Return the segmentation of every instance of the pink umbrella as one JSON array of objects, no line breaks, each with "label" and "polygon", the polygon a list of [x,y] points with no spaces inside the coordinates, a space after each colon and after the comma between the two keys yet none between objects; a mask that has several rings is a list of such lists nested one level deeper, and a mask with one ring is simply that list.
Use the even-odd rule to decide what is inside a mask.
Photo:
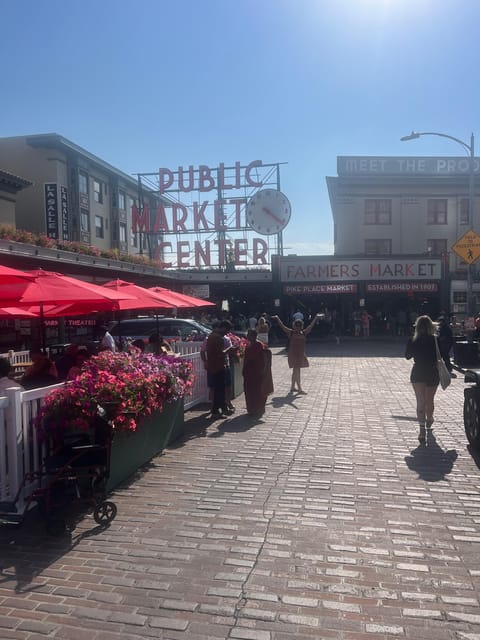
[{"label": "pink umbrella", "polygon": [[215,306],[215,303],[205,300],[184,294],[161,287],[153,287],[148,290],[160,296],[164,296],[173,303],[176,308],[192,308],[210,306]]},{"label": "pink umbrella", "polygon": [[126,293],[133,299],[123,300],[119,303],[118,310],[153,309],[158,309],[171,310],[177,306],[164,296],[158,295],[151,290],[122,280],[117,279],[106,283],[103,286],[118,293]]}]

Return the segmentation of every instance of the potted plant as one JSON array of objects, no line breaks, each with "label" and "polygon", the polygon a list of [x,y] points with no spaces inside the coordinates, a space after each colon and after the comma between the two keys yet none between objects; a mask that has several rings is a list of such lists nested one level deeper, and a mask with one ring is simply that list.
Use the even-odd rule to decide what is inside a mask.
[{"label": "potted plant", "polygon": [[183,396],[188,393],[193,383],[191,362],[174,356],[157,356],[136,351],[132,353],[123,352],[119,353],[105,352],[91,358],[86,362],[80,375],[47,395],[36,419],[36,424],[40,437],[59,443],[66,434],[91,432],[99,407],[115,407],[112,420],[114,436],[111,453],[109,489],[113,487],[158,453],[170,442],[181,434],[183,427]]}]

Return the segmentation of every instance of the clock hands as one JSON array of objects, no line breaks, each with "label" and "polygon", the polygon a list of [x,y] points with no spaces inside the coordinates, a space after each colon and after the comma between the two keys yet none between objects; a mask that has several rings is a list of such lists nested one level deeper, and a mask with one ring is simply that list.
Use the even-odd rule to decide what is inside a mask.
[{"label": "clock hands", "polygon": [[262,209],[265,213],[271,217],[280,224],[283,224],[284,221],[274,214],[271,210],[266,207],[263,207]]}]

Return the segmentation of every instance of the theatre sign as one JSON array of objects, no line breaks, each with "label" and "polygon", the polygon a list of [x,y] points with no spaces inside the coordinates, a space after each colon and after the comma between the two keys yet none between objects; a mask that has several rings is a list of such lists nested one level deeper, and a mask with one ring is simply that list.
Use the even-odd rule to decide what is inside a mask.
[{"label": "theatre sign", "polygon": [[280,277],[285,293],[311,293],[357,293],[359,283],[364,282],[366,291],[370,293],[379,293],[386,292],[397,293],[420,292],[433,292],[438,290],[438,282],[441,278],[442,268],[441,259],[369,258],[349,259],[318,257],[289,256],[280,259]]}]

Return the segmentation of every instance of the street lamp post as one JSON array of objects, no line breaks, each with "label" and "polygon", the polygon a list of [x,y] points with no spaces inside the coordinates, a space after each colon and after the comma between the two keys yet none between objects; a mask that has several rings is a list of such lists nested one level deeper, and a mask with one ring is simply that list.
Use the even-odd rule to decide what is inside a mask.
[{"label": "street lamp post", "polygon": [[[399,139],[402,141],[409,141],[427,135],[431,135],[446,138],[454,141],[460,144],[469,154],[469,211],[470,225],[473,226],[474,220],[475,196],[475,167],[474,163],[475,155],[475,147],[474,134],[472,133],[470,137],[470,145],[458,138],[447,134],[436,132],[416,132],[412,131],[412,133]],[[469,264],[467,271],[467,291],[466,295],[467,303],[467,316],[471,318],[474,314],[473,295],[473,264]]]}]

